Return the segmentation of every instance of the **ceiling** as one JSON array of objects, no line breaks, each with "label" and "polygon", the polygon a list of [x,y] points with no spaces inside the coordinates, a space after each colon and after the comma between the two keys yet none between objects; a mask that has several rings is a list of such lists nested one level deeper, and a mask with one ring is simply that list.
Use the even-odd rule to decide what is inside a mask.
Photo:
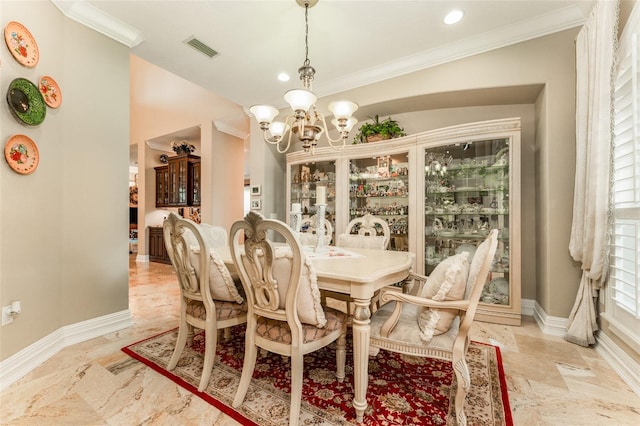
[{"label": "ceiling", "polygon": [[[309,12],[309,58],[317,74],[312,88],[319,98],[485,51],[581,25],[595,4],[595,0],[517,0],[499,1],[477,0],[466,1],[446,0],[320,0]],[[305,33],[304,9],[293,0],[174,1],[52,0],[66,15],[131,46],[133,54],[245,107],[258,103],[269,103],[277,107],[285,106],[281,94],[292,88],[301,87],[296,72],[305,59],[304,37]],[[210,59],[183,41],[195,37],[219,53]],[[448,26],[441,20],[453,8],[460,8],[466,14],[460,23]],[[288,72],[292,79],[284,84],[275,78],[281,72]]]}]

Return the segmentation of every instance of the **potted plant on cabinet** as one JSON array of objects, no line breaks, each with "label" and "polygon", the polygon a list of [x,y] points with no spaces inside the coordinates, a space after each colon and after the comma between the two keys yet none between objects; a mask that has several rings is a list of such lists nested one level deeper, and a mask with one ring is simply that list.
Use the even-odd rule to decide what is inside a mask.
[{"label": "potted plant on cabinet", "polygon": [[373,117],[368,117],[373,121],[370,123],[365,123],[359,127],[359,129],[354,139],[354,144],[372,142],[405,136],[406,134],[404,130],[395,119],[394,121],[391,117],[381,121],[377,114]]}]

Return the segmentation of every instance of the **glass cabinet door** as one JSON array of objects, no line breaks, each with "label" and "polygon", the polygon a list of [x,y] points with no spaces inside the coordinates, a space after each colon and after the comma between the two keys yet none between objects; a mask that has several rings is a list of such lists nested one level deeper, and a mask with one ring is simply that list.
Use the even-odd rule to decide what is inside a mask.
[{"label": "glass cabinet door", "polygon": [[509,280],[509,232],[510,206],[509,139],[493,139],[426,148],[424,152],[425,168],[424,172],[425,186],[424,206],[425,224],[425,274],[429,275],[440,262],[448,257],[464,251],[474,254],[477,246],[484,240],[490,230],[495,228],[499,230],[499,243],[488,281],[483,291],[482,302],[497,305],[510,305],[511,292]]},{"label": "glass cabinet door", "polygon": [[325,218],[332,222],[333,230],[332,241],[335,241],[335,199],[336,195],[335,186],[335,161],[321,161],[319,162],[300,164],[291,164],[291,171],[290,200],[291,204],[297,203],[301,204],[302,218],[309,217],[316,214],[316,190],[318,186],[325,186],[326,207],[325,212]]},{"label": "glass cabinet door", "polygon": [[409,246],[408,228],[409,208],[409,165],[407,153],[396,154],[356,159],[351,159],[349,165],[349,220],[363,216],[368,213],[383,219],[388,223],[391,232],[389,249],[394,250],[407,251]]}]

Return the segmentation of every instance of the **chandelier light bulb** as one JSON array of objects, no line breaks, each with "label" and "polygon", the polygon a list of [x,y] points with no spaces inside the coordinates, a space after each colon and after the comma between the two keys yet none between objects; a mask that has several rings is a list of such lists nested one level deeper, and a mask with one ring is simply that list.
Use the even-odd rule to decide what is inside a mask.
[{"label": "chandelier light bulb", "polygon": [[335,127],[338,131],[345,132],[350,132],[353,127],[358,121],[356,118],[352,117],[346,120],[340,120],[335,118],[331,120],[331,122]]},{"label": "chandelier light bulb", "polygon": [[312,92],[304,89],[294,89],[287,91],[284,95],[284,99],[290,106],[295,112],[302,111],[306,113],[309,109],[315,103],[317,99],[316,95]]},{"label": "chandelier light bulb", "polygon": [[249,108],[249,110],[255,117],[258,122],[263,128],[265,130],[264,126],[265,122],[268,129],[268,126],[278,114],[280,112],[275,108],[268,105],[255,105]]},{"label": "chandelier light bulb", "polygon": [[349,119],[358,108],[358,105],[355,103],[350,101],[346,101],[337,101],[331,102],[328,106],[329,111],[332,112],[336,119]]},{"label": "chandelier light bulb", "polygon": [[283,122],[276,121],[276,122],[271,123],[270,128],[269,126],[269,131],[273,137],[278,139],[278,140],[282,139],[283,136],[289,128],[289,126]]},{"label": "chandelier light bulb", "polygon": [[343,131],[348,132],[350,132],[354,126],[354,125],[358,123],[358,120],[354,117],[352,117],[348,119]]}]

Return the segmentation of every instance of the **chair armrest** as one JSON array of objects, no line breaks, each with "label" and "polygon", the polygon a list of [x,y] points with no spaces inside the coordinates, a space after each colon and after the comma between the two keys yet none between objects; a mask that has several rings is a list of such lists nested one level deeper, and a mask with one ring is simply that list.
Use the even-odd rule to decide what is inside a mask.
[{"label": "chair armrest", "polygon": [[[405,278],[403,286],[403,292],[406,294],[411,294],[416,295],[420,294],[425,283],[428,278],[427,276],[421,275],[413,272],[409,272],[409,275]],[[416,283],[418,284],[416,287]]]},{"label": "chair armrest", "polygon": [[440,309],[457,309],[465,311],[469,308],[469,300],[439,301],[409,294],[401,293],[397,291],[387,290],[386,289],[381,291],[380,299],[384,303],[394,300],[404,303],[410,303],[419,306]]},{"label": "chair armrest", "polygon": [[393,300],[397,301],[394,310],[389,317],[383,324],[380,331],[381,337],[389,337],[390,333],[393,331],[399,320],[401,315],[404,303],[409,303],[419,306],[440,309],[455,309],[463,311],[467,310],[469,306],[469,300],[447,301],[437,301],[421,297],[389,290],[381,290],[380,299],[383,304]]}]

